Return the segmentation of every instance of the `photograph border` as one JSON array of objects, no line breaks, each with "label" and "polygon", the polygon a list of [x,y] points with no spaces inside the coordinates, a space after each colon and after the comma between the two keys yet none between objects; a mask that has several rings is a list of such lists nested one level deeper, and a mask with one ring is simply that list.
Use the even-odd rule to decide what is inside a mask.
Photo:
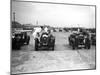
[{"label": "photograph border", "polygon": [[[37,1],[31,1],[17,0],[10,0],[10,73],[11,75],[15,75],[17,74],[12,74],[11,68],[12,68],[11,64],[12,56],[12,41],[11,37],[12,35],[12,28],[11,30],[12,26],[11,23],[12,25],[12,1],[21,2],[26,2],[35,3],[39,3],[43,4],[41,3],[46,4],[58,4],[61,5],[59,4],[64,5],[69,5],[82,6],[91,6],[95,8],[95,23],[96,35],[96,39],[97,40],[97,7],[96,5],[92,5],[88,4],[90,5],[84,4],[79,4],[65,3],[60,3],[62,2],[58,3],[59,2],[55,3],[57,2],[51,2]],[[23,73],[16,73],[19,74],[31,74],[44,73],[48,73],[61,72],[66,72],[77,71],[81,71],[92,70],[96,70],[97,66],[97,58],[96,60],[97,56],[97,41],[96,40],[96,42],[95,53],[95,68],[93,69],[84,69],[76,70],[78,69],[74,70],[67,70],[53,71],[39,72]]]}]

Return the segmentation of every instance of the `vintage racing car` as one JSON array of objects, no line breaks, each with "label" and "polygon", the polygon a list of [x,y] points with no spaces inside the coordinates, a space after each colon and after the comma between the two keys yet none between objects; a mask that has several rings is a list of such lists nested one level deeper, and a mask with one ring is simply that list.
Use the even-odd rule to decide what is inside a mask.
[{"label": "vintage racing car", "polygon": [[55,37],[51,34],[46,32],[42,32],[41,35],[38,33],[37,32],[38,37],[36,38],[35,39],[35,49],[36,51],[40,49],[49,49],[54,50],[55,42]]},{"label": "vintage racing car", "polygon": [[71,49],[76,49],[84,47],[86,49],[90,49],[91,45],[89,34],[86,32],[79,32],[77,33],[73,33],[70,35],[68,41],[69,39],[69,45],[73,48]]},{"label": "vintage racing car", "polygon": [[18,32],[20,33],[16,33],[12,34],[12,49],[20,49],[20,47],[26,44],[27,45],[28,45],[30,40],[30,36],[26,34],[28,33],[26,32]]}]

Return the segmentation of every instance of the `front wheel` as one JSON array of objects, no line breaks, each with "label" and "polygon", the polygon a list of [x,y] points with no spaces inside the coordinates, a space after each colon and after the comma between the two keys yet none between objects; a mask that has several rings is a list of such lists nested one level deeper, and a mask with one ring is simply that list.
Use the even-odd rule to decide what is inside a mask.
[{"label": "front wheel", "polygon": [[90,49],[90,44],[86,44],[85,48],[88,49]]},{"label": "front wheel", "polygon": [[21,46],[20,44],[16,44],[15,47],[15,49],[20,50]]},{"label": "front wheel", "polygon": [[27,44],[28,45],[29,45],[30,39],[28,39]]},{"label": "front wheel", "polygon": [[90,49],[91,47],[90,40],[88,39],[86,39],[85,47],[86,49]]},{"label": "front wheel", "polygon": [[74,51],[75,49],[75,45],[73,43],[72,48]]},{"label": "front wheel", "polygon": [[35,39],[35,51],[38,51],[38,39]]},{"label": "front wheel", "polygon": [[52,51],[54,51],[54,46],[52,46]]},{"label": "front wheel", "polygon": [[74,40],[72,43],[72,49],[75,50],[76,46],[76,44]]}]

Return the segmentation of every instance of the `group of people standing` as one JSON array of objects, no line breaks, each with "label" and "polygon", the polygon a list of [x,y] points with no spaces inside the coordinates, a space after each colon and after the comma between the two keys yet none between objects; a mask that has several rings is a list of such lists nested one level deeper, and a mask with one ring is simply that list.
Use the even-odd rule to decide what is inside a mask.
[{"label": "group of people standing", "polygon": [[40,27],[36,27],[36,29],[35,27],[32,35],[34,39],[37,38],[44,32],[50,33],[50,29],[47,27],[44,28]]}]

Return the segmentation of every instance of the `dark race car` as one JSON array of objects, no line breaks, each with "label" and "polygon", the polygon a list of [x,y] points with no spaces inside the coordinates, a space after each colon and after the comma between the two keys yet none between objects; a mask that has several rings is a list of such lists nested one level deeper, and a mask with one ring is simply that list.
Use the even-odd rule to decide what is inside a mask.
[{"label": "dark race car", "polygon": [[[36,51],[40,49],[49,49],[54,50],[55,42],[55,37],[53,35],[46,32],[43,32],[39,37],[35,38],[35,49]],[[39,35],[39,34],[38,33],[38,35]]]},{"label": "dark race car", "polygon": [[28,45],[30,40],[30,36],[27,35],[27,32],[19,32],[21,33],[16,33],[12,35],[12,49],[20,49],[20,47],[26,44],[27,45]]},{"label": "dark race car", "polygon": [[91,41],[92,45],[94,45],[95,47],[96,43],[96,35],[97,34],[93,33],[91,35]]},{"label": "dark race car", "polygon": [[89,34],[85,32],[81,32],[77,33],[74,33],[69,36],[69,45],[73,48],[71,49],[75,49],[82,48],[82,47],[86,49],[90,49],[91,43],[90,45],[90,41]]}]

